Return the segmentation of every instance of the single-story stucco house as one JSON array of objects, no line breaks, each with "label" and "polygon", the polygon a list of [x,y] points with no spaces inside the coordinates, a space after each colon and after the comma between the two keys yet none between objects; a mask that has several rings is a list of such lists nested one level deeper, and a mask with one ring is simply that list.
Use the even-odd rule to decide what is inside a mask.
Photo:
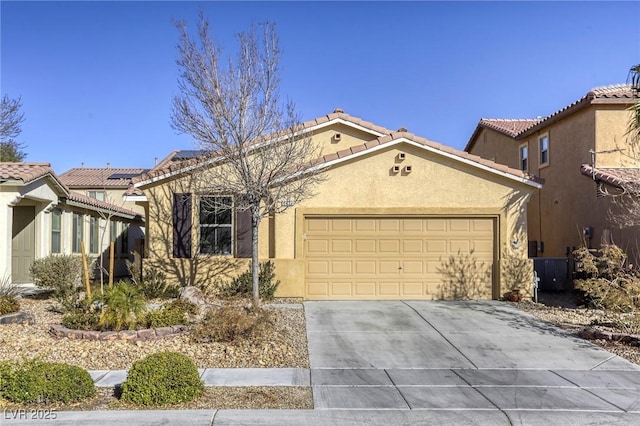
[{"label": "single-story stucco house", "polygon": [[[259,245],[260,260],[272,260],[276,267],[276,277],[282,281],[276,296],[312,299],[430,299],[443,297],[441,266],[453,255],[472,253],[491,273],[484,286],[484,298],[499,298],[506,290],[500,264],[506,255],[527,259],[526,206],[532,193],[542,186],[535,178],[523,172],[428,140],[401,129],[395,132],[337,110],[329,115],[304,123],[299,135],[320,146],[324,155],[312,164],[324,172],[325,180],[315,188],[315,195],[261,222]],[[242,213],[199,216],[200,205],[207,199],[221,194],[190,192],[190,178],[213,164],[205,158],[175,152],[148,173],[132,179],[135,187],[129,198],[144,206],[146,213],[146,266],[162,269],[168,277],[185,285],[214,281],[246,269],[250,255],[248,231],[249,222]],[[225,239],[224,250],[209,255],[211,243],[205,235]]]},{"label": "single-story stucco house", "polygon": [[132,252],[135,240],[143,238],[143,217],[137,212],[71,191],[63,184],[48,163],[14,163],[2,162],[0,169],[0,280],[18,284],[31,282],[29,269],[34,260],[53,254],[81,254],[81,241],[85,246],[88,257],[94,259],[100,256],[108,257],[108,249],[111,241],[115,242],[118,253],[114,276],[127,275],[125,260],[133,260]]}]

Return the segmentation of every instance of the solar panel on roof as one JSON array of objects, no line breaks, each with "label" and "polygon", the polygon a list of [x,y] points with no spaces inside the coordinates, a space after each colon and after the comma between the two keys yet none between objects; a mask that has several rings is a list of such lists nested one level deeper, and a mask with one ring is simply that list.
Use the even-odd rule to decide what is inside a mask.
[{"label": "solar panel on roof", "polygon": [[145,173],[149,171],[147,168],[139,173],[114,173],[107,178],[108,179],[112,180],[123,179],[131,179]]},{"label": "solar panel on roof", "polygon": [[203,155],[208,151],[204,150],[180,150],[182,151],[178,151],[172,159],[173,161],[184,160],[195,158]]}]

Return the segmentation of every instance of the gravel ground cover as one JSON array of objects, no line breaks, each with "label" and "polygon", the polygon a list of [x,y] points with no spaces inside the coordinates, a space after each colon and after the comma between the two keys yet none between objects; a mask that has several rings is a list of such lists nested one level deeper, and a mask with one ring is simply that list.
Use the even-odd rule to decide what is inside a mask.
[{"label": "gravel ground cover", "polygon": [[309,368],[304,311],[298,308],[281,305],[277,308],[266,308],[273,311],[275,320],[274,331],[261,340],[255,341],[246,339],[229,344],[218,343],[200,344],[192,343],[187,335],[169,339],[131,343],[119,341],[99,341],[75,340],[64,338],[58,339],[49,335],[50,324],[60,323],[62,315],[50,311],[53,301],[45,300],[21,299],[21,310],[33,313],[36,319],[36,325],[21,325],[17,324],[3,325],[0,329],[0,360],[18,360],[37,357],[45,361],[69,363],[90,370],[114,370],[131,368],[132,363],[150,354],[162,351],[174,351],[182,353],[191,358],[199,368],[233,368],[266,367],[281,368],[286,367]]},{"label": "gravel ground cover", "polygon": [[[547,322],[577,335],[583,329],[587,327],[594,327],[606,331],[613,331],[623,333],[630,333],[634,331],[622,325],[629,322],[629,314],[615,313],[597,309],[588,309],[580,305],[579,299],[571,292],[555,292],[540,294],[539,303],[524,301],[513,305]],[[623,343],[596,339],[592,341],[605,349],[634,363],[640,364],[640,347],[628,345]]]}]

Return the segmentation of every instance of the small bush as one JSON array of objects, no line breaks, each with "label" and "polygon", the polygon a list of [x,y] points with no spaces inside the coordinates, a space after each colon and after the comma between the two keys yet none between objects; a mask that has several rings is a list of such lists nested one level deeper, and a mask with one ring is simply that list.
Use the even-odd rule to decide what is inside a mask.
[{"label": "small bush", "polygon": [[167,304],[166,304],[160,309],[147,312],[146,321],[148,327],[153,328],[187,324],[189,322],[188,315],[194,315],[198,313],[198,307],[188,301],[177,299]]},{"label": "small bush", "polygon": [[261,308],[248,308],[240,306],[231,306],[227,305],[220,308],[213,308],[208,311],[201,323],[193,327],[190,332],[192,340],[199,343],[224,342],[231,342],[239,338],[244,337],[261,338],[268,326],[272,324],[272,317],[269,312]]},{"label": "small bush", "polygon": [[99,320],[99,324],[105,329],[118,331],[124,329],[134,329],[139,320],[144,318],[146,305],[144,297],[134,285],[127,281],[121,281],[106,290],[104,297],[104,305]]},{"label": "small bush", "polygon": [[0,396],[10,401],[18,403],[69,403],[79,401],[90,397],[96,394],[94,383],[88,372],[76,366],[66,364],[42,362],[36,360],[26,361],[23,365],[13,365],[6,363],[0,366],[0,375],[2,379],[0,387]]},{"label": "small bush", "polygon": [[81,256],[63,255],[50,255],[50,256],[35,260],[30,268],[30,272],[35,284],[40,287],[52,289],[54,298],[59,302],[63,310],[67,310],[75,308],[79,300],[79,293],[82,286],[82,277],[83,273]]},{"label": "small bush", "polygon": [[121,400],[144,406],[155,405],[176,404],[188,402],[202,395],[204,391],[204,384],[200,379],[198,370],[192,360],[182,354],[173,352],[163,352],[154,354],[135,362],[129,372],[126,380],[122,385]]},{"label": "small bush", "polygon": [[177,298],[181,287],[176,284],[168,283],[166,279],[166,274],[158,269],[148,268],[141,274],[140,268],[135,263],[127,261],[126,264],[132,278],[133,283],[137,286],[147,299],[154,299],[158,298],[165,299]]},{"label": "small bush", "polygon": [[20,308],[19,302],[12,296],[0,295],[0,316],[5,315],[11,313],[18,312]]},{"label": "small bush", "polygon": [[590,250],[583,247],[573,252],[576,264],[576,270],[582,277],[573,281],[575,288],[584,292],[585,300],[593,307],[624,312],[630,312],[640,307],[640,272],[629,265],[627,257],[623,250],[614,245],[606,245],[598,250]]},{"label": "small bush", "polygon": [[85,309],[78,308],[67,312],[66,312],[61,321],[62,325],[70,329],[81,330],[99,330],[99,321],[100,317],[97,310],[93,312]]},{"label": "small bush", "polygon": [[[230,281],[220,285],[218,294],[222,297],[251,297],[253,293],[252,273],[250,269]],[[259,263],[259,273],[258,277],[259,287],[259,298],[266,300],[272,300],[281,281],[275,279],[275,265],[270,261]]]},{"label": "small bush", "polygon": [[475,256],[473,249],[467,255],[458,250],[457,256],[452,255],[438,268],[438,272],[442,275],[443,281],[439,289],[439,297],[442,299],[465,300],[472,300],[486,297],[486,293],[490,290],[491,282],[491,269],[483,262],[479,262]]}]

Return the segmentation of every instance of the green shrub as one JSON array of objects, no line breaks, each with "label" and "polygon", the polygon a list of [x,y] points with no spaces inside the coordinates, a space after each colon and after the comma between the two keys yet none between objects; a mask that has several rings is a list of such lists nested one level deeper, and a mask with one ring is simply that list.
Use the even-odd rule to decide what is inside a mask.
[{"label": "green shrub", "polygon": [[21,365],[11,365],[6,363],[0,366],[0,375],[2,379],[0,387],[0,396],[10,401],[18,403],[67,403],[79,401],[90,397],[96,394],[94,383],[88,372],[76,366],[66,364],[42,362],[37,360],[30,360]]},{"label": "green shrub", "polygon": [[18,312],[20,308],[19,302],[12,296],[0,295],[0,315],[3,315],[11,313]]},{"label": "green shrub", "polygon": [[177,299],[156,310],[151,310],[147,312],[146,321],[147,327],[153,328],[187,324],[189,321],[188,315],[196,315],[198,312],[198,307],[192,303],[181,299]]},{"label": "green shrub", "polygon": [[[252,273],[250,269],[230,281],[220,285],[218,293],[222,297],[251,297],[253,293]],[[268,300],[272,300],[281,281],[275,279],[275,265],[270,261],[259,263],[259,273],[258,277],[259,287],[259,295],[261,299]]]},{"label": "green shrub", "polygon": [[129,372],[126,380],[122,385],[121,400],[144,406],[154,405],[177,404],[188,402],[202,395],[204,391],[204,385],[200,378],[197,368],[191,359],[182,354],[174,352],[163,352],[154,354],[135,362]]},{"label": "green shrub", "polygon": [[100,328],[99,323],[99,314],[97,310],[92,312],[87,309],[78,308],[66,312],[61,321],[62,325],[70,329],[81,330],[97,330]]},{"label": "green shrub", "polygon": [[206,314],[202,322],[192,327],[190,332],[191,338],[194,342],[202,343],[221,342],[231,342],[242,337],[250,337],[257,339],[262,337],[267,329],[272,323],[272,315],[267,311],[259,307],[246,308],[248,307],[226,305],[220,308],[211,308]]},{"label": "green shrub", "polygon": [[584,292],[587,303],[593,307],[626,312],[632,311],[640,307],[640,275],[638,270],[628,265],[627,256],[623,250],[614,245],[606,245],[598,250],[590,250],[584,247],[574,251],[576,270],[582,277],[573,281],[575,288]]},{"label": "green shrub", "polygon": [[154,299],[158,298],[167,299],[178,297],[180,289],[179,285],[167,282],[165,273],[157,269],[151,268],[146,268],[142,274],[137,264],[127,261],[127,267],[131,275],[133,283],[137,286],[147,299]]},{"label": "green shrub", "polygon": [[99,321],[100,326],[105,329],[118,331],[124,329],[134,329],[139,320],[143,320],[146,306],[145,298],[133,284],[127,281],[121,281],[106,290],[104,297],[104,303]]},{"label": "green shrub", "polygon": [[35,284],[40,287],[52,289],[54,298],[59,302],[63,310],[67,310],[75,308],[79,300],[79,293],[82,287],[82,279],[83,273],[81,256],[63,255],[50,255],[50,256],[35,260],[30,268],[30,272]]}]

